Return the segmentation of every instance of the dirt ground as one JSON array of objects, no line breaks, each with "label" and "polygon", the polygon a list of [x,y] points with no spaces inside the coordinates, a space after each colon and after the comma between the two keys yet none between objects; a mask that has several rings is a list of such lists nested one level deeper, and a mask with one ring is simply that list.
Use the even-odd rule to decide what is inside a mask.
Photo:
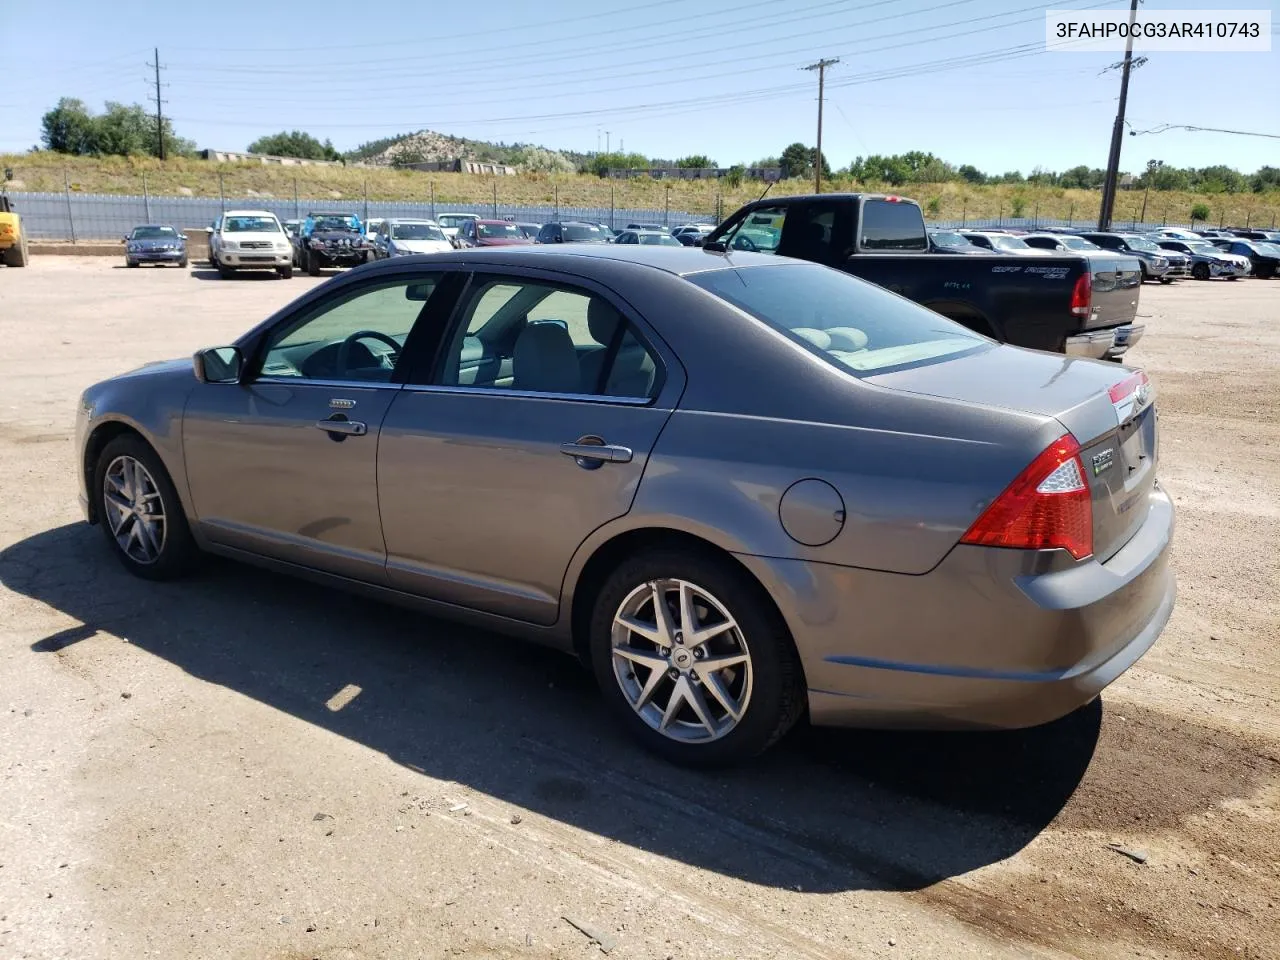
[{"label": "dirt ground", "polygon": [[127,270],[108,259],[38,258],[28,270],[0,270],[0,742],[0,958],[353,958],[396,957],[661,958],[1280,957],[1280,459],[1280,281],[1186,282],[1141,291],[1148,335],[1130,358],[1154,375],[1161,414],[1162,478],[1178,503],[1178,608],[1157,647],[1092,706],[1047,728],[1001,735],[902,735],[800,730],[752,766],[712,776],[674,769],[640,754],[610,726],[586,675],[564,657],[224,562],[183,583],[155,585],[129,577],[77,513],[71,434],[76,396],[85,385],[133,366],[225,342],[318,281],[247,277],[226,283],[204,268]]}]

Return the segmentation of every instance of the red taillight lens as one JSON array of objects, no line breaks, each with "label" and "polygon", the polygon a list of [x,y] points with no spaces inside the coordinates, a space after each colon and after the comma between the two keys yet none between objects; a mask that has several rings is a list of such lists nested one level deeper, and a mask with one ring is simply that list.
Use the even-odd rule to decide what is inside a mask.
[{"label": "red taillight lens", "polygon": [[1085,317],[1091,314],[1092,282],[1091,271],[1087,264],[1085,270],[1077,280],[1072,291],[1070,306],[1070,311],[1073,315]]},{"label": "red taillight lens", "polygon": [[1018,475],[1000,496],[992,502],[960,540],[965,544],[1026,549],[1066,549],[1078,560],[1093,554],[1093,524],[1091,498],[1077,442],[1069,433],[1052,444]]},{"label": "red taillight lens", "polygon": [[1149,378],[1145,372],[1140,371],[1113,385],[1108,391],[1111,402],[1116,405],[1145,386],[1149,384]]}]

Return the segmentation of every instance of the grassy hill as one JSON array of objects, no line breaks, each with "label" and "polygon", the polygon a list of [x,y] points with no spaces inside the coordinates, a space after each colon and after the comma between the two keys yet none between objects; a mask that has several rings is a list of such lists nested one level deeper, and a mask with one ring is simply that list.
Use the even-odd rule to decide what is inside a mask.
[{"label": "grassy hill", "polygon": [[[760,195],[764,185],[747,181],[735,190],[723,181],[604,180],[591,175],[531,173],[508,177],[419,172],[382,167],[295,167],[218,163],[180,158],[163,162],[145,157],[76,157],[39,152],[0,156],[0,167],[13,168],[14,182],[9,186],[20,209],[22,191],[60,192],[68,181],[73,191],[91,193],[141,195],[145,186],[152,195],[225,196],[243,198],[255,195],[291,199],[294,194],[311,199],[368,198],[372,200],[428,200],[433,194],[438,202],[474,204],[479,211],[496,196],[504,204],[553,204],[607,208],[612,200],[618,208],[663,210],[669,195],[670,208],[705,215],[715,214],[718,199],[725,214]],[[1098,191],[1017,185],[916,184],[896,188],[838,178],[823,187],[830,190],[862,189],[900,193],[919,201],[930,219],[990,218],[1015,216],[1085,220],[1097,217]],[[1208,205],[1211,223],[1270,225],[1280,222],[1280,193],[1205,194],[1153,191],[1147,201],[1147,222],[1187,222],[1193,204]],[[1144,199],[1141,191],[1120,191],[1114,218],[1120,226],[1139,214]],[[775,185],[771,194],[808,193],[812,182],[795,180]]]}]

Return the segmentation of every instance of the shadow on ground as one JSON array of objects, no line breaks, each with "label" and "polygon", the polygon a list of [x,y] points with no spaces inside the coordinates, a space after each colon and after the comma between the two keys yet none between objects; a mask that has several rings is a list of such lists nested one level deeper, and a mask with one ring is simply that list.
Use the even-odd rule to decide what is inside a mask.
[{"label": "shadow on ground", "polygon": [[[1070,798],[1093,757],[1101,722],[1100,702],[1036,731],[997,734],[898,734],[801,729],[756,762],[735,770],[704,774],[671,767],[646,755],[614,730],[586,671],[561,654],[227,562],[212,561],[194,578],[170,585],[139,581],[120,568],[97,529],[76,523],[39,534],[0,552],[0,583],[71,615],[82,624],[33,643],[37,654],[63,650],[104,630],[203,678],[359,742],[418,772],[460,783],[589,831],[672,859],[759,884],[807,890],[915,889],[1011,856],[1042,831]],[[336,713],[325,702],[350,684],[362,692]]]},{"label": "shadow on ground", "polygon": [[[236,271],[234,276],[223,282],[254,281],[274,281],[280,279],[274,269],[246,269]],[[216,268],[208,267],[192,267],[190,271],[190,276],[195,279],[209,281],[221,281],[222,279]]]}]

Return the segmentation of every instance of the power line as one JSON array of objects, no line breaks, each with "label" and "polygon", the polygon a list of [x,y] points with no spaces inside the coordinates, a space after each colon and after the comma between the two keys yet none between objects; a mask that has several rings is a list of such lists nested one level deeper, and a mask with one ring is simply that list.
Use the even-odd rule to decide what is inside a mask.
[{"label": "power line", "polygon": [[1179,124],[1162,124],[1156,127],[1145,130],[1131,130],[1129,135],[1133,136],[1162,133],[1171,130],[1182,130],[1192,132],[1211,132],[1276,139],[1280,139],[1280,134],[1244,131]]}]

